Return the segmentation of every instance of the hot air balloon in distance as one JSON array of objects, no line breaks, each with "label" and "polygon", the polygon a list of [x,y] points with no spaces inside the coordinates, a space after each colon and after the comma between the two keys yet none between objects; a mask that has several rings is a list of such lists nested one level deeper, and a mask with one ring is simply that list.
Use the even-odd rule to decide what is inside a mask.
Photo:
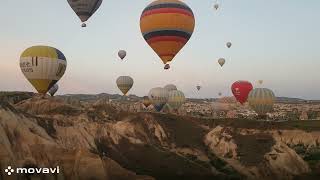
[{"label": "hot air balloon in distance", "polygon": [[214,9],[217,10],[219,9],[220,5],[217,3],[214,4]]},{"label": "hot air balloon in distance", "polygon": [[164,87],[164,88],[168,90],[169,92],[175,90],[177,90],[177,87],[176,86],[172,84],[169,84]]},{"label": "hot air balloon in distance", "polygon": [[182,106],[186,99],[184,93],[180,91],[176,90],[173,90],[169,92],[168,104],[172,109],[177,110]]},{"label": "hot air balloon in distance", "polygon": [[196,88],[199,92],[201,88],[201,87],[199,84],[197,87],[196,85]]},{"label": "hot air balloon in distance", "polygon": [[262,85],[264,81],[262,80],[258,80],[258,84],[261,85]]},{"label": "hot air balloon in distance", "polygon": [[121,76],[117,78],[116,83],[118,87],[123,94],[124,95],[126,95],[133,86],[134,82],[134,80],[129,76]]},{"label": "hot air balloon in distance", "polygon": [[82,27],[86,27],[86,23],[85,23],[98,9],[102,3],[102,0],[68,0],[69,5],[70,5],[73,10],[77,15],[83,24],[82,23]]},{"label": "hot air balloon in distance", "polygon": [[275,99],[275,96],[272,90],[265,88],[256,88],[249,93],[248,100],[250,107],[258,114],[260,118],[265,118],[267,113],[269,113],[273,111],[273,107]]},{"label": "hot air balloon in distance", "polygon": [[226,45],[228,48],[231,48],[232,44],[231,42],[227,42]]},{"label": "hot air balloon in distance", "polygon": [[66,59],[63,53],[59,50],[55,48],[47,46],[34,46],[27,49],[21,54],[20,61],[20,67],[22,72],[26,78],[33,86],[38,92],[44,95],[48,92],[50,88],[60,80],[66,71],[67,63]]},{"label": "hot air balloon in distance", "polygon": [[125,50],[119,50],[118,55],[121,60],[123,60],[126,56],[127,54]]},{"label": "hot air balloon in distance", "polygon": [[224,58],[220,58],[218,61],[218,63],[219,63],[221,67],[223,67],[226,61]]},{"label": "hot air balloon in distance", "polygon": [[158,87],[150,90],[148,96],[152,103],[155,109],[159,112],[163,109],[164,105],[168,102],[169,94],[168,90],[165,89],[160,87]]},{"label": "hot air balloon in distance", "polygon": [[250,82],[246,81],[238,81],[234,83],[233,82],[231,89],[233,94],[239,103],[243,104],[247,101],[248,95],[253,88],[252,84]]},{"label": "hot air balloon in distance", "polygon": [[[140,20],[140,28],[143,36],[146,41],[152,49],[153,49],[163,62],[165,64],[169,64],[190,39],[193,33],[195,26],[195,20],[194,15],[191,8],[185,3],[178,0],[156,0],[147,6],[143,11]],[[166,65],[164,69],[169,69],[171,66]]]},{"label": "hot air balloon in distance", "polygon": [[54,84],[54,86],[52,86],[48,92],[51,96],[54,96],[56,92],[57,92],[59,88],[58,84]]},{"label": "hot air balloon in distance", "polygon": [[143,105],[147,108],[152,104],[151,101],[148,96],[144,96],[143,98],[143,102],[142,100]]},{"label": "hot air balloon in distance", "polygon": [[222,96],[222,93],[220,92],[217,94],[220,96]]}]

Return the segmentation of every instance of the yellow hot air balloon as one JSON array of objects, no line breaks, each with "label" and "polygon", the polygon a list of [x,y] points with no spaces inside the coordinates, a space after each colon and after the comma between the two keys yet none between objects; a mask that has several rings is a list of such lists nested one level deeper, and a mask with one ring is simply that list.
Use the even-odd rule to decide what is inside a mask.
[{"label": "yellow hot air balloon", "polygon": [[168,102],[167,102],[169,106],[175,110],[177,110],[182,106],[186,99],[183,92],[176,90],[171,90],[173,91],[169,91],[169,95]]},{"label": "yellow hot air balloon", "polygon": [[134,83],[134,81],[131,77],[127,76],[120,76],[116,81],[116,83],[118,87],[125,96],[132,87]]},{"label": "yellow hot air balloon", "polygon": [[64,74],[67,66],[67,62],[65,57],[63,53],[57,49],[52,47],[44,46],[34,46],[25,50],[22,54],[20,58],[20,66],[21,70],[25,76],[38,92],[42,94],[46,94],[52,86],[54,86],[61,78]]},{"label": "yellow hot air balloon", "polygon": [[248,100],[249,104],[254,111],[260,116],[264,116],[268,113],[272,112],[275,99],[275,95],[274,94],[270,89],[262,88],[256,88],[249,93]]},{"label": "yellow hot air balloon", "polygon": [[[156,0],[147,6],[142,13],[140,20],[140,28],[144,38],[151,47],[158,55],[160,57],[164,64],[170,63],[177,54],[185,45],[188,41],[192,35],[194,30],[195,24],[195,20],[194,15],[190,7],[186,4],[178,0]],[[169,66],[165,66],[165,69],[169,69]]]}]

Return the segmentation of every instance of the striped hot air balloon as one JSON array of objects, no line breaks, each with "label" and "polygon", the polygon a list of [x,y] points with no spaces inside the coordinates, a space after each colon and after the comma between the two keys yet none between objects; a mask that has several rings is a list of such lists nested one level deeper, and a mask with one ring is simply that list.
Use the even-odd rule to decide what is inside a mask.
[{"label": "striped hot air balloon", "polygon": [[82,27],[86,27],[86,26],[85,22],[96,12],[102,3],[102,0],[68,0],[69,5],[70,5],[73,10],[77,15],[82,22],[83,22]]},{"label": "striped hot air balloon", "polygon": [[195,24],[195,20],[194,15],[190,7],[186,4],[178,0],[156,0],[147,6],[143,11],[140,20],[140,28],[144,38],[151,47],[158,55],[160,57],[164,64],[170,63],[177,54],[185,45],[188,41],[192,35],[194,30]]},{"label": "striped hot air balloon", "polygon": [[117,78],[116,83],[121,92],[125,95],[127,94],[129,90],[133,87],[134,81],[131,77],[127,76],[121,76]]},{"label": "striped hot air balloon", "polygon": [[249,93],[248,100],[249,104],[254,111],[260,116],[264,116],[268,113],[272,112],[275,99],[275,95],[274,94],[270,89],[264,88],[256,88]]},{"label": "striped hot air balloon", "polygon": [[57,49],[52,47],[46,46],[34,46],[25,50],[22,54],[20,58],[20,66],[21,70],[25,76],[38,92],[42,94],[46,94],[52,86],[58,82],[64,74],[67,66],[67,62],[65,57],[63,53]]},{"label": "striped hot air balloon", "polygon": [[52,86],[48,92],[51,96],[54,96],[56,92],[57,92],[59,88],[58,84],[55,84],[53,87]]},{"label": "striped hot air balloon", "polygon": [[169,84],[164,87],[164,88],[168,90],[169,92],[175,90],[177,90],[177,87],[176,86],[172,84]]},{"label": "striped hot air balloon", "polygon": [[182,106],[186,99],[184,93],[180,91],[176,90],[173,90],[169,92],[168,104],[172,109],[177,110]]},{"label": "striped hot air balloon", "polygon": [[167,102],[169,97],[169,93],[168,90],[165,89],[160,87],[155,88],[151,89],[148,96],[152,103],[155,109],[159,112],[161,111],[164,106]]}]

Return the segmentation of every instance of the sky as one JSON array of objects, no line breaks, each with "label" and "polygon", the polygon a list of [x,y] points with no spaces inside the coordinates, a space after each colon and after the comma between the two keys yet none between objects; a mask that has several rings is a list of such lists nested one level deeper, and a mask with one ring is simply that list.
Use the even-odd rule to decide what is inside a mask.
[{"label": "sky", "polygon": [[[89,20],[86,28],[80,28],[80,21],[68,4],[66,0],[31,0],[25,1],[1,0],[0,13],[1,18],[0,41],[0,91],[36,91],[24,77],[19,66],[19,57],[26,48],[36,45],[46,45],[55,47],[62,51],[67,58],[68,66],[65,74],[59,82],[60,87],[59,94],[78,93],[90,94],[101,93],[120,93],[115,82],[118,76],[129,75],[134,79],[135,84],[129,93],[141,96],[147,95],[151,88],[173,83],[189,97],[202,98],[216,98],[221,91],[226,97],[231,95],[230,85],[237,80],[249,80],[255,87],[265,87],[273,90],[276,96],[283,96],[310,99],[320,99],[320,52],[319,48],[320,34],[320,0],[314,0],[220,0],[221,6],[220,11],[215,11],[213,7],[215,0],[184,0],[192,8],[196,19],[196,26],[193,36],[171,64],[171,70],[164,72],[162,62],[141,36],[139,20],[142,11],[152,0],[104,0],[100,8]],[[125,61],[118,61],[117,51],[124,48],[128,54]],[[221,57],[225,58],[227,62],[222,69],[216,61]],[[229,50],[225,45],[229,40],[234,44]],[[258,86],[257,80],[264,79],[264,85]],[[199,93],[195,88],[198,84],[203,87]]]}]

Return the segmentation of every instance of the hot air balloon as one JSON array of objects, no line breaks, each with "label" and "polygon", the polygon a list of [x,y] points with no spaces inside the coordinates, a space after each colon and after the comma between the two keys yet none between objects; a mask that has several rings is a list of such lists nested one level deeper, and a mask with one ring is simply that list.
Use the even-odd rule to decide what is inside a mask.
[{"label": "hot air balloon", "polygon": [[155,109],[159,112],[161,111],[164,106],[167,102],[169,97],[169,93],[168,90],[165,89],[160,87],[155,88],[151,89],[148,96],[152,103]]},{"label": "hot air balloon", "polygon": [[54,84],[54,86],[52,86],[48,92],[51,96],[54,96],[56,92],[57,92],[59,88],[58,84]]},{"label": "hot air balloon", "polygon": [[217,94],[220,96],[222,96],[222,93],[220,92]]},{"label": "hot air balloon", "polygon": [[134,81],[131,77],[127,76],[120,76],[116,81],[116,83],[118,87],[125,96],[132,87],[134,83]]},{"label": "hot air balloon", "polygon": [[220,58],[218,61],[218,63],[219,63],[222,68],[225,63],[227,61],[223,58]]},{"label": "hot air balloon", "polygon": [[177,90],[173,90],[169,92],[168,104],[172,109],[177,110],[182,106],[185,101],[186,100],[183,92]]},{"label": "hot air balloon", "polygon": [[197,87],[196,85],[197,90],[200,91],[201,87],[199,84]]},{"label": "hot air balloon", "polygon": [[231,48],[232,44],[231,42],[227,42],[226,46],[229,48]]},{"label": "hot air balloon", "polygon": [[95,13],[102,3],[102,0],[68,0],[69,5],[70,5],[73,10],[77,15],[82,22],[82,27],[86,27],[86,26],[85,22]]},{"label": "hot air balloon", "polygon": [[263,84],[263,80],[258,80],[258,84],[261,85]]},{"label": "hot air balloon", "polygon": [[246,81],[238,81],[234,83],[233,82],[231,89],[233,94],[239,103],[243,104],[247,101],[248,95],[253,88],[252,84],[250,82]]},{"label": "hot air balloon", "polygon": [[22,54],[20,58],[20,68],[24,75],[37,91],[42,94],[46,94],[52,86],[58,82],[64,74],[67,66],[67,62],[65,57],[63,53],[57,49],[52,47],[44,46],[34,46],[25,50]]},{"label": "hot air balloon", "polygon": [[215,5],[214,3],[214,9],[217,10],[218,10],[220,6],[219,5],[217,2]]},{"label": "hot air balloon", "polygon": [[176,86],[172,84],[169,84],[164,87],[164,88],[168,90],[169,92],[175,90],[177,90],[177,87]]},{"label": "hot air balloon", "polygon": [[152,104],[151,101],[148,96],[144,96],[143,98],[143,102],[142,100],[143,105],[147,108]]},{"label": "hot air balloon", "polygon": [[125,50],[120,50],[118,53],[119,58],[122,60],[126,57],[127,54]]},{"label": "hot air balloon", "polygon": [[[164,64],[170,63],[173,59],[189,40],[193,33],[195,25],[195,20],[194,15],[191,9],[188,5],[183,2],[179,0],[156,0],[147,6],[143,11],[140,20],[140,28],[144,38],[150,46],[158,55],[160,57]],[[169,69],[169,66],[165,66],[165,69]]]},{"label": "hot air balloon", "polygon": [[248,100],[250,107],[261,117],[265,117],[266,114],[272,112],[275,99],[275,95],[274,94],[270,89],[262,88],[257,88],[253,90],[252,90],[249,95]]}]

